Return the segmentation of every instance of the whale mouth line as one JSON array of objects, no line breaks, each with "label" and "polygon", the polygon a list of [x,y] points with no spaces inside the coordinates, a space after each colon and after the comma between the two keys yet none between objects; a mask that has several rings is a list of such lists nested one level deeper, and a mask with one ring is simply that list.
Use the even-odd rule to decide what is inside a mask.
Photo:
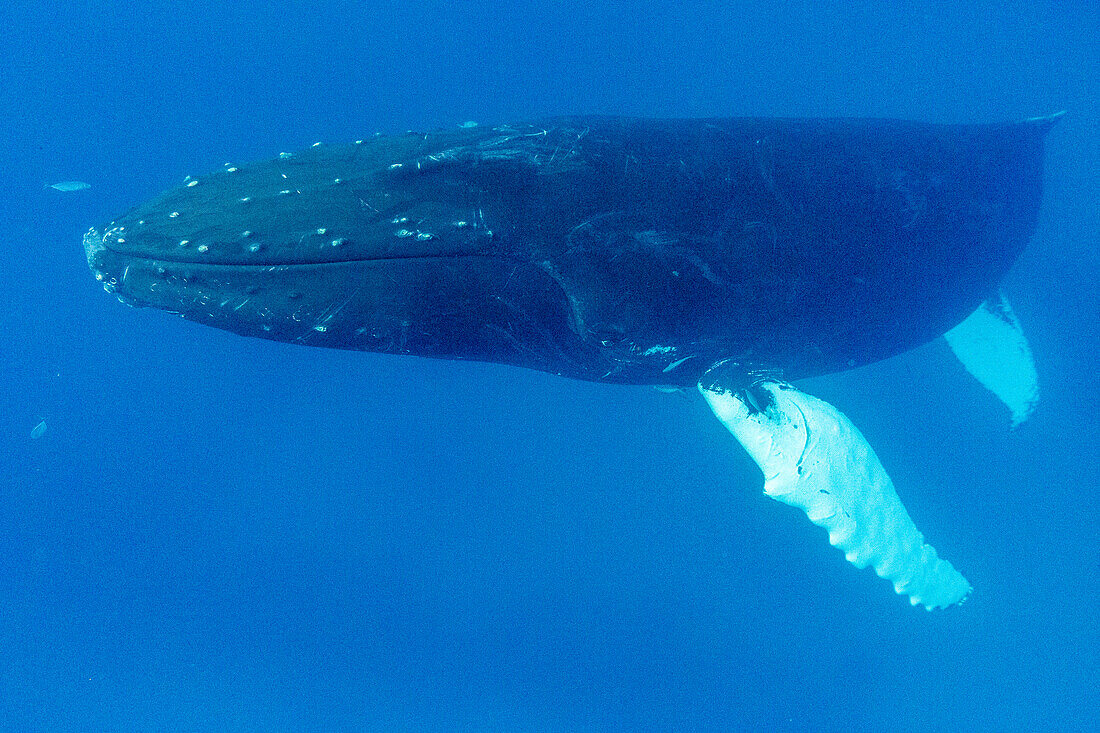
[{"label": "whale mouth line", "polygon": [[364,256],[341,259],[314,261],[284,261],[275,260],[259,262],[213,261],[202,261],[196,258],[188,259],[165,257],[153,257],[107,248],[103,249],[118,257],[161,266],[177,266],[198,267],[215,269],[222,268],[230,268],[242,270],[260,270],[300,268],[318,268],[365,263],[381,263],[393,261],[451,259],[457,260],[476,257],[493,258],[493,255],[473,253],[415,254],[404,255]]},{"label": "whale mouth line", "polygon": [[376,255],[362,254],[330,259],[313,260],[275,259],[257,261],[255,256],[243,261],[223,257],[206,261],[199,256],[173,256],[166,253],[155,256],[113,246],[94,227],[84,235],[84,245],[87,258],[90,266],[103,252],[125,260],[145,263],[151,266],[163,266],[197,267],[214,269],[225,268],[261,271],[274,269],[302,269],[366,263],[382,263],[393,261],[480,258],[505,259],[496,254],[484,252],[390,253]]}]

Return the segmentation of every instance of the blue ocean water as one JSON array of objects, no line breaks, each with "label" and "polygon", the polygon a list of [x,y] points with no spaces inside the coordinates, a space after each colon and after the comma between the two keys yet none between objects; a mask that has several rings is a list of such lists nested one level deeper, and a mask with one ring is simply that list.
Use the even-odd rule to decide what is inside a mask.
[{"label": "blue ocean water", "polygon": [[[747,3],[256,2],[15,2],[0,8],[0,217],[4,230],[0,318],[0,730],[549,730],[1093,730],[1100,712],[1100,641],[1094,600],[1100,595],[1096,363],[1100,362],[1100,7],[1094,2]],[[876,448],[920,528],[976,587],[965,606],[934,613],[912,608],[870,571],[856,572],[799,513],[762,496],[760,472],[698,398],[575,382],[512,368],[327,351],[254,341],[115,302],[89,274],[80,245],[82,233],[190,175],[311,145],[391,132],[574,113],[656,116],[882,116],[953,122],[1012,120],[1069,109],[1048,140],[1046,193],[1038,231],[1005,286],[1035,350],[1044,398],[1032,420],[1009,432],[1007,414],[937,342],[875,365],[801,384],[848,414]],[[42,186],[67,179],[91,183],[88,191],[60,192]]]}]

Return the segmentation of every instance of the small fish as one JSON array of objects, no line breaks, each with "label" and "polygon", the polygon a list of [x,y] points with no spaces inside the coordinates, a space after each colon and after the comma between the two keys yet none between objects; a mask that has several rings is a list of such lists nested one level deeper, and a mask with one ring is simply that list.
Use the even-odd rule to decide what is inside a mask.
[{"label": "small fish", "polygon": [[47,431],[47,423],[43,418],[32,430],[29,436],[33,439],[37,439],[43,436]]},{"label": "small fish", "polygon": [[[667,385],[653,385],[653,389],[660,393],[669,394],[674,394],[686,399],[690,398],[689,391],[682,387]],[[691,390],[693,393],[695,390]]]},{"label": "small fish", "polygon": [[64,192],[71,192],[85,190],[91,188],[90,184],[80,181],[63,181],[53,184],[48,184],[44,187]]}]

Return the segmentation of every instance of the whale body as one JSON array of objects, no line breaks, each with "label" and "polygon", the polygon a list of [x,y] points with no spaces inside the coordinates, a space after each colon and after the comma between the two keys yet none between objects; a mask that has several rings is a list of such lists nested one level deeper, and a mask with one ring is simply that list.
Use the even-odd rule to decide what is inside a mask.
[{"label": "whale body", "polygon": [[[106,289],[131,305],[159,307],[198,322],[246,335],[304,345],[510,364],[588,381],[699,387],[716,413],[765,471],[767,494],[803,508],[857,566],[871,565],[916,603],[940,607],[964,599],[970,585],[922,541],[869,446],[839,411],[794,389],[788,381],[848,369],[904,352],[968,322],[1000,324],[1010,341],[1003,353],[1027,352],[1009,307],[984,308],[1035,229],[1041,199],[1044,139],[1054,116],[1006,124],[948,125],[876,119],[651,119],[579,117],[373,138],[236,165],[182,183],[84,236],[88,264]],[[952,339],[972,362],[981,359],[982,336]],[[1024,380],[1025,407],[1013,407],[1017,422],[1034,404]]]},{"label": "whale body", "polygon": [[107,287],[135,304],[165,308],[202,323],[248,335],[317,346],[507,363],[585,380],[691,386],[719,358],[791,379],[846,369],[896,354],[937,337],[960,322],[994,291],[1035,227],[1041,192],[1044,121],[988,125],[938,125],[886,120],[671,120],[568,118],[535,123],[375,138],[344,146],[325,146],[200,176],[141,205],[86,238],[89,261]]}]

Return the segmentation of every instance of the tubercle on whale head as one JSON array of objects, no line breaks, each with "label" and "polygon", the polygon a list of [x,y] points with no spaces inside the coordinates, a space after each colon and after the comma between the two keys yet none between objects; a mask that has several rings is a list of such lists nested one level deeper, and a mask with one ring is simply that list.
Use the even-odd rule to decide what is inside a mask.
[{"label": "tubercle on whale head", "polygon": [[192,178],[140,205],[103,229],[103,244],[118,253],[164,261],[216,265],[266,266],[288,264],[299,265],[379,259],[482,254],[491,246],[491,232],[482,220],[472,219],[464,201],[436,196],[428,200],[413,186],[405,185],[392,174],[390,160],[407,158],[417,150],[405,137],[392,140],[332,147],[321,146],[266,161],[231,166],[211,174]]}]

